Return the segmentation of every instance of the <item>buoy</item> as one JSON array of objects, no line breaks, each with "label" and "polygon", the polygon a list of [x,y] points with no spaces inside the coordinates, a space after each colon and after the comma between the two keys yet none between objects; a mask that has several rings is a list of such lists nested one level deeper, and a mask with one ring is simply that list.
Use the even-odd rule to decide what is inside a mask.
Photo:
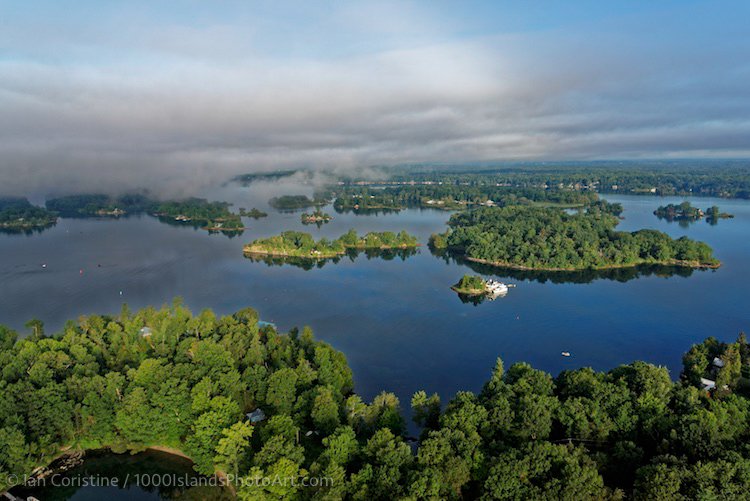
[{"label": "buoy", "polygon": [[83,273],[83,269],[80,269],[79,272],[80,275],[83,275],[84,271]]},{"label": "buoy", "polygon": [[123,291],[121,289],[119,292],[120,297],[121,296],[123,295]]}]

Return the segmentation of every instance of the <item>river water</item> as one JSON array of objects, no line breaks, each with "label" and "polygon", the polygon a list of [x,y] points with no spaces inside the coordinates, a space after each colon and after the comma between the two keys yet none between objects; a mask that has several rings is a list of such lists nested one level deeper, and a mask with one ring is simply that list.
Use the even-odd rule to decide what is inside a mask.
[{"label": "river water", "polygon": [[[555,374],[564,369],[587,366],[605,370],[638,359],[668,366],[674,378],[679,374],[681,353],[710,334],[724,340],[733,340],[741,330],[750,330],[749,292],[750,288],[750,201],[697,198],[692,202],[702,208],[715,204],[736,216],[712,226],[701,220],[686,227],[658,220],[652,213],[656,206],[683,199],[642,196],[607,196],[625,206],[620,229],[656,228],[677,236],[685,235],[708,242],[724,265],[717,270],[673,274],[666,270],[627,271],[607,274],[533,275],[497,273],[500,280],[517,284],[506,297],[476,305],[462,302],[450,288],[463,274],[473,272],[469,266],[432,255],[425,245],[414,256],[385,259],[361,255],[310,269],[289,265],[273,266],[243,258],[241,246],[250,240],[294,228],[321,236],[336,237],[353,227],[361,232],[406,229],[425,243],[431,233],[444,230],[449,213],[436,210],[410,210],[384,215],[333,214],[334,220],[321,228],[301,225],[298,213],[280,213],[266,207],[272,185],[224,186],[208,196],[269,211],[269,218],[245,221],[249,229],[234,239],[183,226],[166,225],[149,216],[109,219],[62,219],[52,229],[29,235],[0,235],[0,322],[24,332],[23,324],[32,317],[43,319],[48,333],[57,331],[66,320],[90,313],[117,313],[124,301],[132,308],[169,303],[178,295],[195,311],[208,306],[223,315],[251,305],[282,330],[310,324],[317,336],[345,353],[354,372],[356,390],[369,399],[383,389],[395,392],[406,407],[414,390],[437,391],[446,401],[458,390],[478,390],[488,376],[496,357],[501,356],[507,365],[521,360]],[[572,357],[561,357],[561,351],[571,352]]]}]

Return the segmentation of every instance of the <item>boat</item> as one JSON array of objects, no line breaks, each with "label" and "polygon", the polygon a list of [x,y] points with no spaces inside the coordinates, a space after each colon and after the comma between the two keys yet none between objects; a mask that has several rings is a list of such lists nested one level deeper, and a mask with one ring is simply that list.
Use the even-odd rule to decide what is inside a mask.
[{"label": "boat", "polygon": [[560,354],[565,357],[569,357],[571,356],[570,352],[564,351]]},{"label": "boat", "polygon": [[506,284],[491,279],[486,281],[485,286],[486,292],[494,296],[505,295],[508,291],[508,287]]}]

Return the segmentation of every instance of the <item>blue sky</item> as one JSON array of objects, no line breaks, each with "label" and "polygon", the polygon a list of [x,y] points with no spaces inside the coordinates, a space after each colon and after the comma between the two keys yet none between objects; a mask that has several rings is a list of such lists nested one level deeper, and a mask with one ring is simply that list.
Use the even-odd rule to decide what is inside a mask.
[{"label": "blue sky", "polygon": [[0,2],[0,190],[41,190],[48,184],[79,189],[89,181],[124,186],[173,181],[176,174],[190,174],[188,190],[234,173],[294,166],[346,168],[407,162],[738,157],[750,157],[750,2],[708,1],[403,2],[43,1]]}]

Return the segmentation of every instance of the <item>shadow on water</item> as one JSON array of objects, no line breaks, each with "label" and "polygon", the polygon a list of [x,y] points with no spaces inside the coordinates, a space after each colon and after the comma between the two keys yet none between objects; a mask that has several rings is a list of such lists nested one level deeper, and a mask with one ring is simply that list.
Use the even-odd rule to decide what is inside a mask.
[{"label": "shadow on water", "polygon": [[444,250],[431,248],[432,254],[450,264],[452,263],[467,266],[477,274],[507,277],[518,280],[531,281],[542,283],[548,282],[557,284],[568,283],[584,284],[593,282],[597,280],[608,280],[620,282],[625,282],[643,277],[654,276],[665,278],[676,276],[685,278],[690,276],[697,270],[692,268],[677,266],[651,265],[643,265],[624,268],[617,268],[601,270],[550,271],[520,270],[493,266],[470,261],[461,256]]},{"label": "shadow on water", "polygon": [[95,450],[86,452],[85,460],[80,464],[63,473],[52,474],[41,481],[39,486],[31,488],[15,488],[12,493],[24,500],[29,495],[45,501],[59,501],[73,499],[86,501],[105,499],[112,501],[124,499],[180,499],[184,500],[201,499],[232,499],[228,490],[217,485],[217,479],[202,476],[194,471],[190,460],[162,452],[151,450],[136,454],[116,454],[108,450]]},{"label": "shadow on water", "polygon": [[368,259],[382,259],[388,261],[399,258],[403,261],[415,255],[419,252],[417,248],[411,248],[407,249],[368,249],[364,250],[350,249],[343,255],[331,258],[280,257],[276,256],[245,254],[245,258],[253,262],[259,262],[264,263],[268,266],[282,266],[287,265],[301,268],[305,270],[311,270],[317,268],[321,268],[330,263],[336,264],[345,259],[354,262],[362,253]]},{"label": "shadow on water", "polygon": [[362,216],[372,216],[394,214],[400,213],[403,209],[397,208],[370,208],[336,207],[334,204],[334,209],[336,213],[341,214],[347,214],[351,213],[355,215]]}]

